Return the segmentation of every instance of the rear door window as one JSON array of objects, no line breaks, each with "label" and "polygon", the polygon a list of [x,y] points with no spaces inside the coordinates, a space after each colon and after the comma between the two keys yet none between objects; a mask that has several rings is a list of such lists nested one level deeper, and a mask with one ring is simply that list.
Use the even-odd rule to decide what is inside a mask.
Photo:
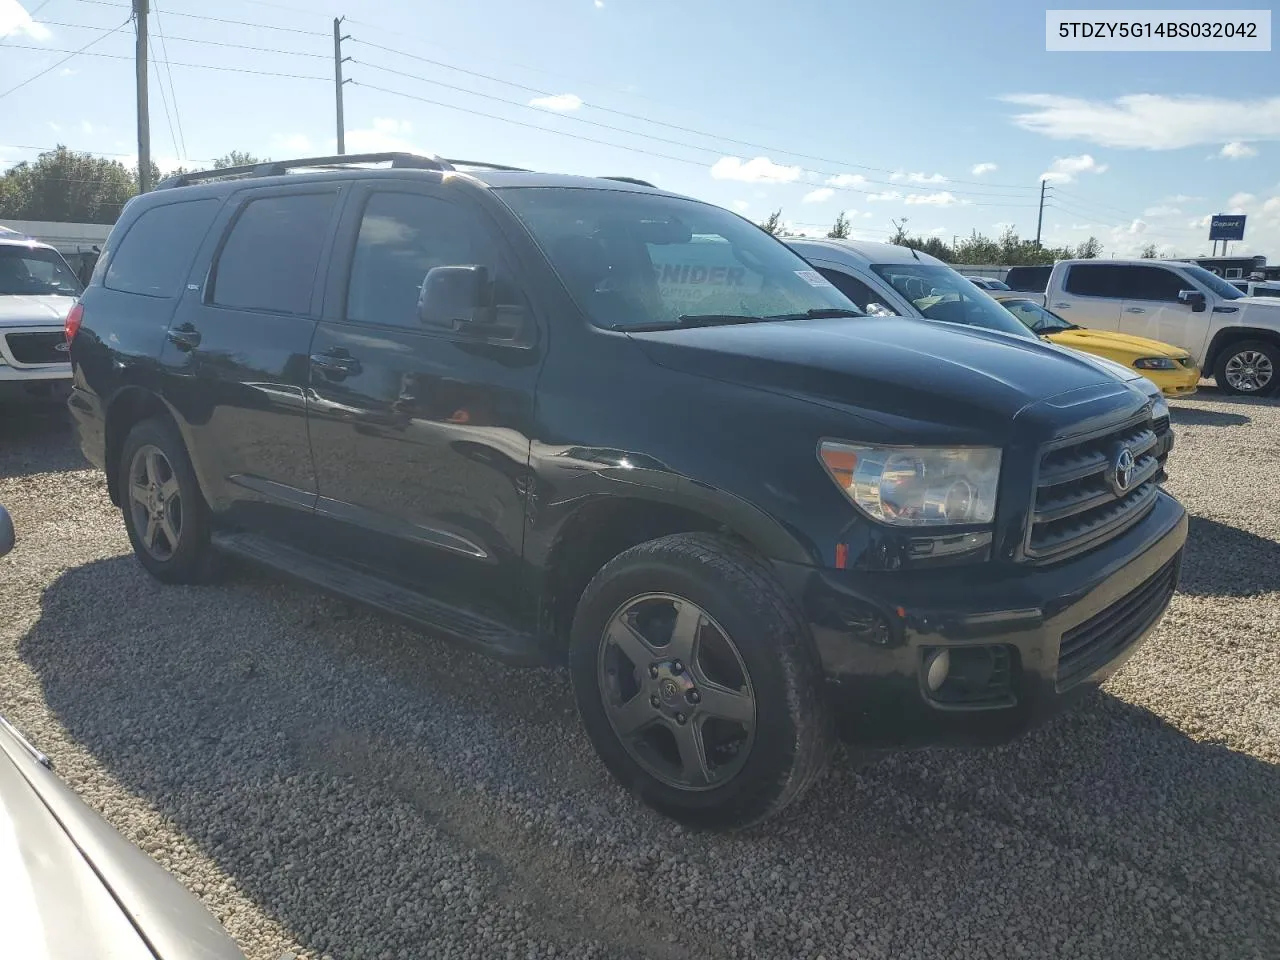
[{"label": "rear door window", "polygon": [[1067,293],[1084,296],[1103,297],[1120,297],[1124,295],[1119,292],[1117,270],[1124,269],[1102,264],[1077,264],[1069,267],[1064,288]]},{"label": "rear door window", "polygon": [[197,250],[207,233],[221,205],[221,199],[208,198],[164,204],[145,211],[134,221],[117,248],[108,258],[103,283],[108,288],[122,292],[152,297],[169,298],[177,296],[186,280]]},{"label": "rear door window", "polygon": [[859,279],[848,274],[826,268],[817,268],[819,273],[841,292],[861,309],[865,311],[869,303],[884,300],[883,296],[876,294],[871,287]]},{"label": "rear door window", "polygon": [[336,191],[267,195],[250,200],[235,220],[215,264],[209,301],[217,306],[246,310],[299,315],[310,313],[317,272],[337,197]]}]

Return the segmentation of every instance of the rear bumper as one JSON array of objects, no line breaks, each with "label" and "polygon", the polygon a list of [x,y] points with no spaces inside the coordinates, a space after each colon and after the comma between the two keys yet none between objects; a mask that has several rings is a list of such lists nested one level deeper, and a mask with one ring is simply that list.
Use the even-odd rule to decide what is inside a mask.
[{"label": "rear bumper", "polygon": [[[1183,508],[1162,491],[1154,508],[1142,522],[1108,544],[1069,561],[1042,567],[1027,565],[995,571],[974,567],[911,574],[867,573],[775,563],[777,573],[802,606],[822,659],[830,697],[844,738],[874,747],[987,743],[1012,739],[1041,723],[1109,677],[1155,628],[1175,587],[1188,524]],[[990,685],[978,684],[931,694],[925,681],[928,658],[945,648],[951,664],[980,664],[991,654]]]}]

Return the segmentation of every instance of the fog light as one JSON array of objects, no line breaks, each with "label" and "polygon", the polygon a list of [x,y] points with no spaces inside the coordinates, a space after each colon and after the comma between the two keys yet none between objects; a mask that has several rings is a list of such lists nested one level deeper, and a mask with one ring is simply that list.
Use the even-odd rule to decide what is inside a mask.
[{"label": "fog light", "polygon": [[926,662],[926,683],[930,692],[937,692],[946,680],[950,670],[951,662],[950,652],[946,649],[942,649],[931,653]]}]

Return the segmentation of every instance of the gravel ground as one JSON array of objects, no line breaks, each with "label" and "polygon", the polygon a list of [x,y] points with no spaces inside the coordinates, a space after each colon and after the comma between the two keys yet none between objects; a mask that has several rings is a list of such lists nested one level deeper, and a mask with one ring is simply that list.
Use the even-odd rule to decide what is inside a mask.
[{"label": "gravel ground", "polygon": [[1170,486],[1194,515],[1182,588],[1158,632],[1101,693],[1047,728],[999,750],[894,754],[858,768],[843,760],[789,815],[743,836],[690,834],[644,809],[607,779],[577,725],[564,672],[508,670],[310,590],[244,571],[211,588],[161,588],[136,564],[99,476],[81,461],[62,416],[0,411],[0,499],[14,514],[22,541],[0,568],[0,710],[54,759],[58,772],[95,807],[201,897],[253,960],[298,958],[555,957],[763,958],[1280,957],[1280,688],[1275,626],[1280,603],[1280,403],[1232,401],[1209,389],[1174,406],[1178,436]]}]

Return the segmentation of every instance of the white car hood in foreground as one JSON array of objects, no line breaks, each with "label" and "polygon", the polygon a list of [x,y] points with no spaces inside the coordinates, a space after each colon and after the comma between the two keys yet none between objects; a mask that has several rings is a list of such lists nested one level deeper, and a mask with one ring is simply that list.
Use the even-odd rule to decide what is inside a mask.
[{"label": "white car hood in foreground", "polygon": [[25,326],[46,326],[62,324],[70,310],[76,301],[74,297],[59,296],[0,295],[0,327]]},{"label": "white car hood in foreground", "polygon": [[59,823],[10,758],[0,751],[0,929],[4,955],[25,960],[156,960],[150,949]]}]

